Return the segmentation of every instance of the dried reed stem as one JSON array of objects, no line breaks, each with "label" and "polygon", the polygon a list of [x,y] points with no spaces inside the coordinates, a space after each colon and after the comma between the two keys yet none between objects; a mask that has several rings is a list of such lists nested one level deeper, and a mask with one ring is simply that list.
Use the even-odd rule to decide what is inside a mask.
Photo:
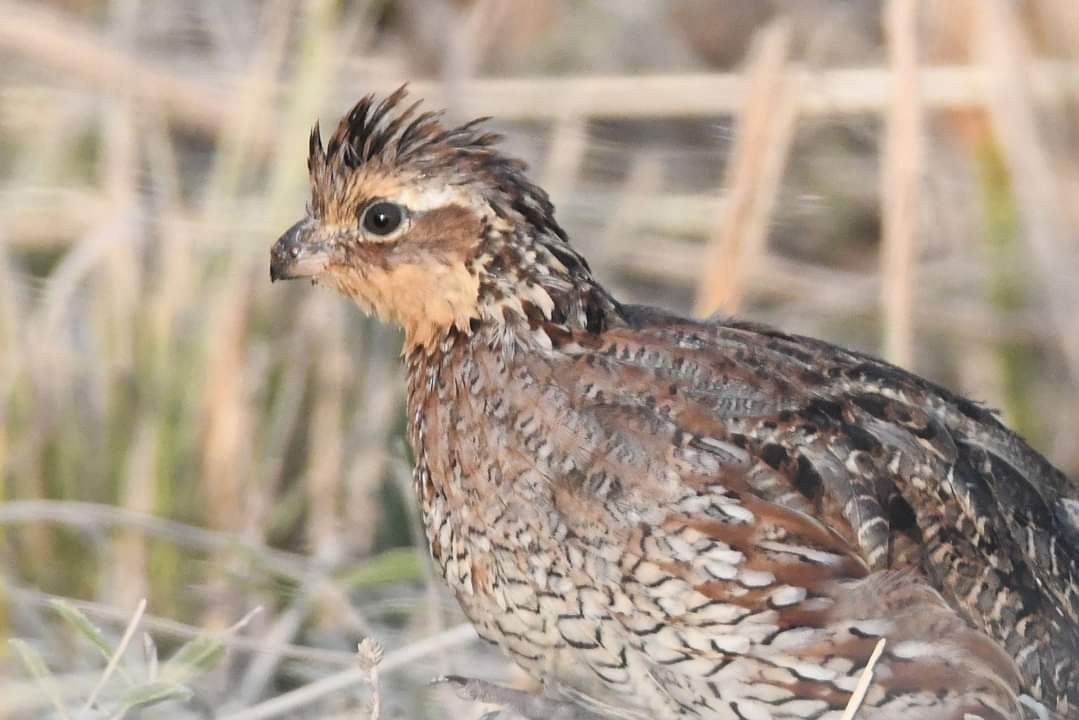
[{"label": "dried reed stem", "polygon": [[[362,374],[362,396],[355,401],[358,409],[348,435],[358,439],[358,446],[347,460],[343,516],[348,518],[348,536],[349,552],[361,556],[369,555],[375,543],[378,524],[382,510],[378,496],[389,465],[393,458],[391,449],[395,428],[387,419],[395,416],[400,404],[400,392],[396,385],[383,380],[396,372],[397,367],[384,356],[373,354],[367,358]],[[353,366],[354,373],[360,369]]]},{"label": "dried reed stem", "polygon": [[[299,661],[308,665],[317,664],[338,667],[351,667],[355,661],[354,653],[290,644],[278,645],[268,641],[265,637],[249,637],[231,635],[222,640],[230,651],[240,651],[251,654],[279,653],[282,658]],[[26,606],[52,607],[58,600],[79,610],[91,618],[112,623],[127,622],[131,614],[110,605],[42,592],[5,583],[4,589],[14,600]],[[148,614],[143,615],[141,626],[156,634],[186,641],[206,635],[206,628]],[[95,681],[99,676],[94,674]]]},{"label": "dried reed stem", "polygon": [[[31,3],[0,0],[0,15],[5,19],[0,25],[0,47],[10,49],[38,62],[61,71],[67,76],[82,79],[107,94],[123,93],[176,117],[189,127],[212,135],[221,132],[223,119],[221,108],[227,106],[225,94],[221,89],[198,81],[179,78],[175,72],[154,66],[114,47],[83,27],[53,10]],[[250,142],[266,151],[272,147],[273,139],[269,127],[252,127]]]},{"label": "dried reed stem", "polygon": [[[552,119],[561,115],[566,104],[590,119],[665,118],[711,117],[737,114],[745,105],[750,90],[741,75],[727,73],[688,73],[640,75],[606,75],[552,78],[477,79],[462,83],[452,95],[442,83],[411,82],[410,90],[434,107],[446,103],[467,108],[471,114],[495,116],[502,120]],[[791,64],[787,70],[801,86],[796,109],[802,116],[877,114],[886,109],[891,101],[891,69],[875,68],[814,70]],[[961,66],[940,66],[926,69],[923,76],[923,104],[928,109],[976,107],[984,105],[988,75],[984,69]],[[1079,69],[1074,64],[1045,61],[1030,67],[1031,92],[1042,99],[1079,95]],[[374,78],[372,90],[384,92],[401,83],[399,79]],[[552,96],[559,98],[559,103],[551,103]]]},{"label": "dried reed stem", "polygon": [[719,226],[712,235],[697,289],[695,308],[697,315],[707,315],[719,310],[733,314],[740,309],[745,295],[746,280],[764,249],[771,211],[774,205],[794,129],[797,87],[785,70],[790,31],[785,23],[779,22],[763,30],[756,42],[753,58],[747,74],[749,93],[744,109],[738,120],[739,132],[724,187],[725,204]]},{"label": "dried reed stem", "polygon": [[235,693],[232,698],[242,704],[248,704],[258,699],[272,679],[284,655],[284,650],[299,631],[303,623],[307,619],[314,600],[315,587],[322,579],[320,574],[313,572],[311,578],[300,591],[285,611],[279,613],[270,628],[260,633],[260,642],[266,643],[266,649],[253,657],[247,667]]},{"label": "dried reed stem", "polygon": [[[367,673],[359,667],[353,667],[308,684],[251,707],[221,716],[218,720],[262,720],[279,716],[313,704],[328,695],[364,682],[367,678]],[[416,661],[431,654],[473,641],[477,636],[471,624],[465,623],[453,627],[386,654],[379,665],[382,672],[387,673],[399,667]]]},{"label": "dried reed stem", "polygon": [[306,343],[316,351],[312,355],[313,394],[310,421],[310,454],[304,479],[308,500],[307,538],[315,556],[323,561],[333,562],[344,549],[340,533],[341,523],[338,517],[339,499],[343,494],[341,486],[344,454],[342,425],[344,394],[347,390],[350,373],[350,361],[344,346],[344,307],[329,297],[312,296],[305,307],[304,324],[311,334]]},{"label": "dried reed stem", "polygon": [[[201,493],[206,503],[205,520],[212,529],[224,532],[240,532],[244,530],[247,505],[243,502],[245,480],[249,477],[252,463],[250,452],[253,423],[245,375],[246,364],[244,340],[247,332],[249,295],[247,284],[236,277],[235,288],[218,299],[211,335],[216,340],[210,347],[202,398],[203,418],[202,459],[200,479]],[[211,610],[220,624],[231,614],[228,609],[219,607]],[[210,581],[224,587],[224,579],[219,576]],[[228,567],[224,557],[219,557],[220,567]]]},{"label": "dried reed stem", "polygon": [[267,547],[231,533],[217,532],[155,516],[132,512],[123,508],[103,504],[55,500],[16,500],[0,503],[0,526],[15,524],[51,522],[79,528],[121,527],[138,529],[146,533],[184,546],[212,552],[240,551],[253,557],[271,571],[285,577],[302,581],[307,575],[309,561],[306,557]]},{"label": "dried reed stem", "polygon": [[872,681],[873,675],[873,669],[880,657],[886,644],[886,638],[881,638],[876,645],[873,652],[862,673],[840,720],[854,720]]},{"label": "dried reed stem", "polygon": [[[121,606],[129,606],[138,599],[147,597],[151,590],[151,584],[147,575],[149,556],[145,535],[132,528],[127,528],[116,539],[112,561],[103,568],[104,578],[103,586],[114,603]],[[122,507],[131,512],[145,514],[152,512],[154,504],[153,470],[157,459],[158,429],[157,418],[145,412],[138,414],[123,480],[122,495]]]},{"label": "dried reed stem", "polygon": [[110,679],[131,642],[145,612],[147,603],[145,598],[139,600],[120,641],[95,687],[87,697],[79,713],[80,717],[84,716],[94,707],[97,697]]},{"label": "dried reed stem", "polygon": [[381,712],[381,696],[378,667],[383,657],[383,649],[379,642],[369,637],[358,644],[358,663],[360,670],[366,674],[366,681],[371,689],[371,698],[370,709],[367,716],[370,720],[379,720]]},{"label": "dried reed stem", "polygon": [[1079,4],[1071,0],[1045,0],[1038,4],[1038,8],[1043,14],[1043,20],[1041,25],[1048,37],[1050,45],[1053,49],[1059,48],[1068,56],[1074,59],[1079,59]]},{"label": "dried reed stem", "polygon": [[985,0],[978,6],[982,9],[978,32],[980,56],[989,74],[989,108],[990,118],[1011,177],[1011,184],[1035,266],[1041,274],[1051,320],[1056,329],[1061,349],[1070,371],[1073,386],[1079,382],[1079,313],[1074,312],[1079,300],[1075,282],[1079,269],[1079,259],[1073,239],[1076,229],[1069,226],[1063,210],[1067,205],[1067,196],[1057,175],[1047,143],[1039,127],[1035,99],[1027,80],[1031,65],[1027,57],[1014,9],[1001,0]]},{"label": "dried reed stem", "polygon": [[889,0],[885,21],[891,67],[893,71],[892,100],[888,115],[882,167],[881,202],[883,218],[883,238],[880,258],[882,279],[881,300],[883,319],[883,355],[898,365],[910,367],[913,360],[913,319],[915,261],[918,245],[919,190],[924,141],[921,119],[918,67],[917,0]]},{"label": "dried reed stem", "polygon": [[[630,241],[645,209],[648,205],[647,200],[660,194],[665,178],[664,168],[655,153],[641,152],[635,154],[606,222],[597,249],[597,260],[606,264],[617,258],[624,258],[634,245]],[[688,286],[697,281],[699,274],[699,249],[695,243],[689,263],[691,271],[679,282]],[[663,268],[665,264],[661,262],[647,267]]]},{"label": "dried reed stem", "polygon": [[[450,101],[472,113],[494,115],[506,120],[563,117],[565,104],[589,119],[641,117],[702,117],[732,114],[744,106],[746,89],[742,77],[721,72],[622,76],[591,76],[568,78],[459,79],[451,92],[442,82],[412,82],[412,91],[433,105]],[[81,26],[56,12],[13,0],[0,0],[0,13],[7,21],[0,25],[0,48],[7,48],[111,94],[122,88],[143,106],[155,108],[189,128],[212,136],[220,133],[228,121],[220,109],[228,105],[221,85],[187,78],[112,47]],[[810,73],[804,68],[791,73],[805,76],[797,107],[799,114],[848,114],[880,112],[891,104],[890,69],[844,69]],[[985,103],[988,75],[983,68],[945,66],[926,69],[923,79],[923,102],[927,109],[981,106]],[[1079,86],[1079,70],[1073,64],[1044,62],[1031,67],[1031,90],[1037,97],[1057,97],[1064,92],[1074,94]],[[272,124],[260,124],[250,127],[248,142],[258,154],[270,154],[276,145]],[[367,85],[372,91],[386,91],[405,80],[403,71],[397,78],[380,72]]]},{"label": "dried reed stem", "polygon": [[583,160],[588,149],[588,124],[586,118],[574,112],[567,112],[554,125],[543,171],[541,186],[545,188],[557,209],[574,188]]},{"label": "dried reed stem", "polygon": [[[982,277],[967,264],[950,260],[922,265],[916,291],[925,300],[912,308],[919,329],[949,337],[980,342],[1005,340],[1030,343],[1043,343],[1052,340],[1050,329],[1038,324],[1036,311],[1016,311],[1005,315],[976,301],[957,299],[954,281],[958,273],[968,273],[972,282]],[[804,303],[807,298],[812,298],[811,310],[818,316],[849,318],[869,314],[879,301],[881,284],[879,273],[862,273],[836,269],[822,264],[790,259],[774,253],[764,252],[747,282],[761,299],[789,303]],[[699,277],[700,253],[698,243],[671,240],[661,248],[634,246],[622,249],[614,266],[637,278],[677,286],[689,286]],[[949,303],[949,313],[945,317],[933,303]]]}]

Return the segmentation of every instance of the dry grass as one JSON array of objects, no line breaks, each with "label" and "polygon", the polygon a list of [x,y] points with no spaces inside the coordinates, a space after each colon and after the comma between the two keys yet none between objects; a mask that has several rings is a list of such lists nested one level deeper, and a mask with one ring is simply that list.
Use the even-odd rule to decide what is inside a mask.
[{"label": "dry grass", "polygon": [[841,720],[855,720],[863,702],[867,691],[872,682],[873,674],[873,668],[883,652],[886,642],[882,637],[878,642],[859,678],[858,683],[842,716]]},{"label": "dry grass", "polygon": [[707,316],[718,311],[729,314],[738,313],[742,310],[748,279],[764,251],[768,233],[768,226],[793,133],[799,86],[786,70],[790,31],[783,20],[761,31],[746,73],[748,85],[747,97],[737,124],[738,134],[723,191],[724,204],[699,276],[695,308],[698,315]]},{"label": "dry grass", "polygon": [[[0,635],[23,638],[37,677],[0,645],[0,719],[39,717],[59,701],[72,712],[91,697],[110,708],[158,663],[145,638],[122,639],[141,597],[148,603],[137,624],[160,644],[162,657],[200,637],[215,638],[223,653],[183,677],[191,696],[155,705],[146,717],[189,718],[205,707],[230,720],[291,716],[428,717],[476,712],[423,689],[431,676],[457,672],[505,678],[505,662],[476,641],[427,565],[411,502],[395,332],[364,319],[329,293],[268,285],[268,245],[303,211],[305,134],[316,116],[329,123],[359,95],[410,80],[415,93],[461,117],[489,113],[557,200],[563,221],[604,278],[630,299],[709,311],[717,307],[887,355],[997,407],[1060,465],[1079,476],[1079,449],[1073,431],[1079,399],[1079,243],[1079,40],[1067,0],[1037,0],[1021,16],[1004,0],[968,3],[969,48],[944,39],[944,22],[912,0],[894,0],[879,14],[889,42],[864,54],[854,67],[829,64],[847,25],[799,19],[771,24],[739,67],[710,67],[687,49],[691,42],[659,2],[605,6],[549,0],[535,5],[530,28],[501,1],[428,3],[442,25],[434,35],[409,24],[410,0],[147,3],[136,0],[0,1],[0,51],[8,62],[0,87]],[[59,597],[97,623],[115,668],[53,608]],[[356,644],[372,634],[388,649],[380,663],[356,664]],[[230,634],[227,630],[258,605],[266,609]]]},{"label": "dry grass", "polygon": [[885,358],[902,366],[910,366],[913,360],[914,329],[913,324],[914,286],[913,271],[919,247],[919,213],[918,194],[920,190],[924,148],[921,106],[917,28],[918,3],[914,0],[889,0],[886,17],[890,64],[893,74],[893,99],[887,116],[881,186],[883,231],[880,256],[882,323],[884,332],[882,351]]}]

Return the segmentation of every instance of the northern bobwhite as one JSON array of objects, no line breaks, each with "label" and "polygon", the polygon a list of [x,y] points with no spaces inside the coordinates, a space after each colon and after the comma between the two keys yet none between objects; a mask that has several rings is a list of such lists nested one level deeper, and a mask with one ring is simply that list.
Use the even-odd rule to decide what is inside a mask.
[{"label": "northern bobwhite", "polygon": [[325,146],[315,125],[308,162],[313,192],[307,214],[277,241],[271,253],[271,278],[309,278],[333,287],[404,330],[409,433],[416,460],[414,480],[432,556],[476,630],[542,683],[546,698],[585,717],[742,719],[839,718],[879,639],[887,640],[857,718],[950,720],[1037,717],[1027,705],[1070,718],[1079,712],[1079,536],[1077,486],[981,406],[871,356],[742,321],[685,319],[666,311],[621,303],[602,287],[558,223],[547,196],[475,121],[454,128],[404,102],[404,88],[380,101],[367,96],[342,120]]}]

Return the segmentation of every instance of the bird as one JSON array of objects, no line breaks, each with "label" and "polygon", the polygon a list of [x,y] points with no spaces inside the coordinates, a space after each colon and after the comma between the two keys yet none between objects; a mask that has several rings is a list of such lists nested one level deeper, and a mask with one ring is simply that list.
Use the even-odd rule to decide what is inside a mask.
[{"label": "bird", "polygon": [[[838,719],[850,704],[862,720],[1079,717],[1079,496],[1077,485],[981,404],[868,354],[737,318],[693,319],[662,309],[622,302],[604,287],[558,221],[548,194],[529,179],[526,163],[505,154],[483,118],[457,125],[412,99],[404,86],[386,96],[368,95],[355,104],[324,143],[317,122],[309,137],[310,200],[305,215],[275,242],[269,255],[271,280],[304,278],[339,291],[368,313],[401,327],[408,435],[414,458],[413,484],[432,561],[477,632],[535,679],[539,690],[527,695],[477,679],[449,679],[470,697],[507,697],[508,710],[526,717],[743,720]],[[869,679],[863,697],[852,700],[857,685]]]}]

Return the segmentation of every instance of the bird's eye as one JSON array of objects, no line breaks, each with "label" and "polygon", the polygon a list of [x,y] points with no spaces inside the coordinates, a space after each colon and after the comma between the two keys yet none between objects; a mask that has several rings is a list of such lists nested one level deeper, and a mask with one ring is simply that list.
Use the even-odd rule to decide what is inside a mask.
[{"label": "bird's eye", "polygon": [[388,235],[398,228],[402,221],[404,214],[401,206],[390,202],[382,201],[373,204],[366,209],[363,215],[362,224],[365,230],[375,235]]}]

